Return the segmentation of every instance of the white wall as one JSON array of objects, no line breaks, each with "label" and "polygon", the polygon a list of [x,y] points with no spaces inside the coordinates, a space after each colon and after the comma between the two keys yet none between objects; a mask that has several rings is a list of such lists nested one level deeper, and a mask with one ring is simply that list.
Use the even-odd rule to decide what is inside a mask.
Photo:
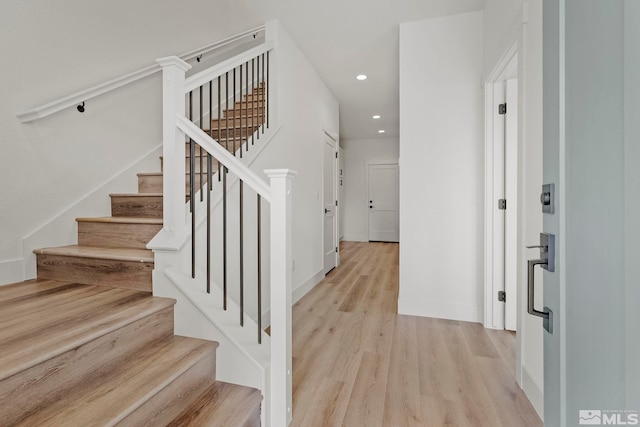
[{"label": "white wall", "polygon": [[344,240],[351,241],[368,241],[368,232],[367,228],[368,220],[367,186],[366,175],[367,164],[376,163],[397,163],[399,156],[399,138],[373,138],[371,139],[343,140],[341,144],[344,149],[345,163],[344,173],[345,199],[343,204],[344,214]]},{"label": "white wall", "polygon": [[400,284],[399,313],[480,322],[482,317],[483,225],[483,93],[482,84],[483,62],[483,12],[476,12],[400,25],[400,192]]},{"label": "white wall", "polygon": [[522,0],[486,0],[484,11],[484,75],[488,76],[491,71],[516,34],[522,21],[522,7],[525,2]]},{"label": "white wall", "polygon": [[284,28],[280,27],[278,63],[280,74],[278,83],[279,89],[278,112],[283,127],[277,138],[283,146],[281,149],[264,154],[262,168],[285,167],[297,170],[299,174],[293,180],[293,255],[295,266],[293,281],[294,297],[297,289],[317,283],[317,279],[323,277],[322,230],[323,217],[322,196],[322,153],[324,141],[324,130],[334,135],[338,135],[339,127],[339,107],[338,102],[297,45]]},{"label": "white wall", "polygon": [[[80,0],[62,0],[54,3],[42,0],[28,2],[9,0],[0,3],[0,51],[4,54],[0,66],[0,121],[2,152],[0,159],[0,266],[0,284],[23,279],[23,238],[87,195],[160,144],[161,91],[159,75],[87,102],[85,114],[81,114],[72,109],[29,124],[22,124],[15,118],[16,113],[149,65],[158,57],[183,53],[261,24],[251,11],[241,8],[238,2],[209,2],[204,0],[143,2],[119,0],[107,2],[88,2]],[[85,216],[104,215],[104,206],[88,206]],[[135,178],[131,185],[121,191],[135,191]]]}]

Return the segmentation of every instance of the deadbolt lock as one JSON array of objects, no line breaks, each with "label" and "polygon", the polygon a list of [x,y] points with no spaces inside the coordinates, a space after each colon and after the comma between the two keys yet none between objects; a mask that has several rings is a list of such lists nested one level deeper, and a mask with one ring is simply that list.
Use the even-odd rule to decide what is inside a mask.
[{"label": "deadbolt lock", "polygon": [[542,187],[542,192],[540,196],[540,201],[542,205],[542,213],[548,213],[553,214],[555,211],[555,207],[554,203],[555,197],[555,186],[552,182],[552,184],[544,184]]}]

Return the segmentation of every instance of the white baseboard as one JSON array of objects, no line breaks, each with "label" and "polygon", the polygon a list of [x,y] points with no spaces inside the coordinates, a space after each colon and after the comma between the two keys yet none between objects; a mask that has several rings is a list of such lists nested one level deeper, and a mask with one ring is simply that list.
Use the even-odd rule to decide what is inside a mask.
[{"label": "white baseboard", "polygon": [[398,298],[398,314],[454,320],[482,323],[482,307],[478,306],[463,304],[444,303],[439,301],[417,300]]},{"label": "white baseboard", "polygon": [[543,391],[536,382],[531,376],[528,372],[525,366],[522,366],[522,389],[536,411],[541,420],[544,420],[544,398]]},{"label": "white baseboard", "polygon": [[321,281],[325,278],[322,269],[310,277],[304,282],[298,286],[293,289],[292,294],[292,303],[294,304],[298,301],[312,289]]},{"label": "white baseboard", "polygon": [[346,235],[342,238],[342,241],[365,242],[368,242],[368,236],[362,235],[352,235],[344,234]]},{"label": "white baseboard", "polygon": [[[301,284],[294,288],[292,292],[292,304],[294,304],[298,301],[319,283],[324,279],[324,275],[322,270],[320,270],[305,281]],[[268,310],[262,314],[262,324],[263,328],[269,327],[270,323],[270,310]]]},{"label": "white baseboard", "polygon": [[13,283],[20,282],[24,280],[24,259],[15,259],[13,260],[6,260],[0,261],[0,286]]}]

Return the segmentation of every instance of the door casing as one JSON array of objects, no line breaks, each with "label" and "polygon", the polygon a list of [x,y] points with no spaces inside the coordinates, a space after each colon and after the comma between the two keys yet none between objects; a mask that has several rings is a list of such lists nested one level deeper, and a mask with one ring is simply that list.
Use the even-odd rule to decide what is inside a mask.
[{"label": "door casing", "polygon": [[[338,250],[334,252],[335,259],[333,267],[337,267],[340,263],[339,250],[339,220],[341,207],[336,202],[338,199],[338,159],[335,155],[338,153],[339,141],[338,136],[324,130],[323,133],[324,137],[322,149],[323,153],[322,157],[324,160],[324,154],[325,144],[331,147],[332,152],[331,159],[331,172],[329,177],[326,176],[328,166],[323,163],[322,170],[322,205],[323,211],[330,203],[334,210],[332,238],[333,244]],[[326,275],[327,272],[327,266],[325,261],[325,257],[327,253],[324,242],[326,236],[325,215],[323,212],[322,217],[322,237],[323,241],[322,256],[322,260],[323,270]],[[327,178],[331,179],[331,185],[333,194],[330,198],[325,194],[324,185]]]}]

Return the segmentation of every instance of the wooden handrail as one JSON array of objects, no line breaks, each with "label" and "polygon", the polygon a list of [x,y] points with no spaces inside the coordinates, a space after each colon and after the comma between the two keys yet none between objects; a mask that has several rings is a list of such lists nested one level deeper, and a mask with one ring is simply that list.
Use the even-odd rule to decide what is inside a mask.
[{"label": "wooden handrail", "polygon": [[[19,113],[15,116],[23,123],[26,123],[49,116],[65,109],[76,106],[88,100],[99,96],[154,74],[161,71],[162,67],[156,63],[154,64],[86,89]],[[248,30],[244,31],[235,35],[184,54],[179,56],[183,60],[187,61],[225,46],[265,30],[265,25]]]}]

